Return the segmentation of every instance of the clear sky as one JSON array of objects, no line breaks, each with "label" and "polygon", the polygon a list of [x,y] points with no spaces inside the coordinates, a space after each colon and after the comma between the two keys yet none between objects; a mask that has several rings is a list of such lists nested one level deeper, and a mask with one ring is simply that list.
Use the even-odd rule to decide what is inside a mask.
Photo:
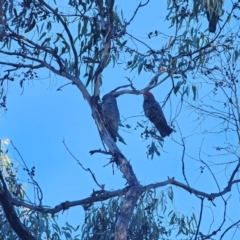
[{"label": "clear sky", "polygon": [[[105,184],[107,190],[115,190],[125,187],[125,181],[119,171],[115,168],[114,175],[111,166],[102,167],[110,160],[104,155],[97,154],[90,156],[89,151],[103,147],[88,105],[77,88],[71,85],[64,87],[61,92],[55,90],[67,82],[62,78],[42,69],[39,73],[39,79],[24,83],[24,91],[20,87],[18,78],[8,85],[7,107],[8,111],[1,114],[0,123],[0,138],[7,138],[11,139],[22,155],[29,168],[36,166],[36,179],[44,192],[43,204],[53,207],[61,202],[77,200],[90,196],[93,189],[98,190],[89,173],[83,171],[69,154],[62,143],[64,138],[68,147],[84,166],[91,168],[100,184]],[[163,149],[160,149],[161,157],[155,156],[153,160],[146,159],[146,146],[151,142],[140,137],[141,129],[134,130],[136,123],[147,120],[143,115],[142,102],[143,96],[123,95],[117,99],[122,122],[125,118],[132,129],[120,128],[120,133],[127,144],[118,143],[119,148],[130,161],[141,184],[147,184],[159,181],[165,181],[168,176],[183,182],[181,159],[183,148],[176,142],[181,142],[181,136],[177,126],[181,129],[183,135],[186,139],[186,152],[198,159],[201,143],[202,145],[202,158],[207,161],[207,153],[215,153],[213,147],[224,142],[224,136],[214,135],[200,135],[200,128],[196,129],[198,115],[184,105],[179,117],[177,115],[180,98],[179,94],[172,96],[165,106],[164,111],[167,121],[170,122],[177,116],[173,124],[177,128],[170,138],[165,138]],[[147,7],[140,10],[128,31],[136,37],[147,43],[153,48],[159,49],[166,43],[166,39],[162,38],[148,39],[147,32],[157,30],[171,36],[173,30],[168,28],[168,22],[164,21],[166,13],[166,4],[157,0],[151,0]],[[135,72],[124,71],[121,65],[114,68],[110,66],[103,72],[103,85],[101,89],[101,96],[120,85],[128,84],[125,77],[134,77],[134,85],[139,89],[143,88],[154,75],[150,73],[142,72],[140,76]],[[218,191],[215,183],[207,170],[201,175],[200,170],[201,163],[190,158],[186,157],[185,161],[187,177],[192,187],[209,193]],[[173,187],[175,199],[173,208],[184,214],[194,211],[197,217],[199,213],[200,200],[181,189]],[[61,220],[77,224],[84,221],[82,207],[75,207],[63,213]],[[206,208],[204,214],[205,230],[212,221],[211,215],[213,210],[215,214],[214,228],[222,219],[222,213],[212,206],[209,202],[205,201]],[[115,2],[123,11],[127,20],[131,17],[139,1],[132,1],[120,0]],[[163,102],[171,88],[171,82],[167,81],[152,91],[158,101]],[[190,79],[192,83],[198,85],[198,100],[202,98],[213,89],[206,88]],[[219,182],[226,181],[225,171],[217,167],[213,170]],[[232,203],[227,206],[232,219],[240,213],[239,206],[237,210]],[[22,182],[27,184],[28,176],[21,170],[19,175]],[[203,130],[216,125],[214,121],[206,120]],[[140,51],[145,47],[135,41],[130,40],[131,45],[138,44]],[[21,160],[17,154],[11,151],[11,155],[16,161]],[[219,200],[215,200],[218,209],[223,203]],[[232,142],[236,142],[236,138],[232,137]],[[232,196],[233,203],[237,200]],[[122,58],[123,63],[127,60]]]}]

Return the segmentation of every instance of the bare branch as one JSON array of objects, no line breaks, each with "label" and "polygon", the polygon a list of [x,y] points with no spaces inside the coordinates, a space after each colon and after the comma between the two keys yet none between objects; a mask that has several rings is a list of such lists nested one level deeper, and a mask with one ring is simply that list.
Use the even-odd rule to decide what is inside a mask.
[{"label": "bare branch", "polygon": [[149,2],[149,0],[147,0],[146,3],[143,4],[140,2],[133,14],[133,15],[130,19],[126,24],[126,26],[130,25],[131,23],[134,19],[137,13],[140,8],[146,6]]},{"label": "bare branch", "polygon": [[239,183],[240,181],[240,179],[232,181],[233,182],[228,182],[227,186],[223,190],[216,193],[209,193],[211,194],[201,191],[200,191],[180,182],[177,181],[173,178],[169,178],[169,179],[163,182],[159,182],[157,183],[151,184],[144,186],[142,191],[146,191],[152,189],[156,189],[156,188],[165,186],[169,184],[180,187],[180,188],[184,189],[190,193],[193,194],[197,195],[197,196],[206,198],[210,201],[213,201],[215,198],[220,197],[221,197],[227,193],[230,192],[233,185]]},{"label": "bare branch", "polygon": [[200,198],[201,202],[201,206],[200,211],[199,219],[196,232],[195,239],[196,240],[198,239],[198,235],[200,227],[203,214],[203,206],[204,198]]},{"label": "bare branch", "polygon": [[42,203],[43,195],[43,193],[38,183],[36,183],[38,182],[34,180],[33,176],[27,166],[27,165],[22,156],[16,147],[13,143],[13,141],[10,141],[10,142],[14,149],[17,153],[21,159],[22,162],[28,174],[31,179],[33,184],[34,184],[37,195],[39,201],[39,205],[43,204]]},{"label": "bare branch", "polygon": [[184,177],[184,179],[189,187],[190,187],[189,183],[186,176],[185,169],[185,164],[184,160],[186,148],[184,139],[183,138],[181,130],[179,126],[178,127],[178,131],[180,132],[182,144],[180,145],[183,147],[182,158],[181,156],[182,164],[182,173]]},{"label": "bare branch", "polygon": [[49,213],[53,215],[61,211],[63,211],[72,207],[76,206],[92,204],[93,203],[102,201],[118,196],[122,196],[125,194],[129,187],[125,187],[124,189],[113,191],[106,191],[102,190],[100,195],[95,194],[95,192],[92,193],[92,196],[81,200],[73,201],[67,201],[62,203],[58,205],[53,208],[45,208],[41,206],[38,206],[26,203],[17,199],[13,198],[12,197],[11,202],[16,206],[22,206],[32,210],[38,211],[44,213]]},{"label": "bare branch", "polygon": [[38,69],[43,67],[43,66],[42,64],[36,65],[35,66],[31,64],[24,64],[16,63],[18,64],[14,63],[8,63],[0,61],[0,64],[5,65],[11,66],[17,68],[15,69],[22,68],[27,68]]},{"label": "bare branch", "polygon": [[222,240],[225,234],[235,226],[239,224],[240,224],[240,220],[237,221],[231,225],[224,231],[220,237],[220,240]]},{"label": "bare branch", "polygon": [[92,155],[96,153],[100,153],[108,155],[112,155],[112,153],[108,151],[105,151],[100,149],[98,150],[92,150],[88,152]]},{"label": "bare branch", "polygon": [[94,173],[92,172],[90,168],[85,168],[81,163],[73,154],[69,149],[66,144],[64,139],[63,138],[63,143],[66,149],[70,155],[74,158],[84,171],[86,171],[90,172],[91,175],[94,181],[97,185],[97,187],[98,185],[100,189],[101,187],[101,190],[104,190],[104,184],[102,184],[100,185],[97,180]]}]

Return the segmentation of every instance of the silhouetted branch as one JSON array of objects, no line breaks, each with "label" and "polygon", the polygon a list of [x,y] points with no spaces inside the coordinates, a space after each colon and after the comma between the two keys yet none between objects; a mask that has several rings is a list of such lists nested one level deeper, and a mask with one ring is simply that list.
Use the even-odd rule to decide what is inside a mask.
[{"label": "silhouetted branch", "polygon": [[30,170],[29,170],[27,165],[22,156],[18,150],[15,145],[14,145],[12,140],[10,140],[10,142],[14,149],[17,153],[21,159],[22,162],[28,174],[31,179],[33,184],[35,187],[37,196],[39,201],[39,205],[42,205],[43,193],[38,183],[36,183],[38,182],[34,180],[33,175],[32,175]]},{"label": "silhouetted branch", "polygon": [[140,8],[146,6],[149,2],[149,0],[147,0],[146,3],[142,4],[141,1],[135,10],[132,17],[130,19],[126,24],[126,26],[130,25],[130,24],[134,19],[137,13]]},{"label": "silhouetted branch", "polygon": [[229,226],[222,234],[220,237],[220,240],[222,240],[225,234],[231,229],[235,226],[239,224],[240,224],[240,220],[238,220],[238,221]]},{"label": "silhouetted branch", "polygon": [[201,237],[203,240],[207,240],[212,238],[211,237],[216,235],[219,231],[221,231],[222,228],[226,220],[226,212],[227,200],[229,199],[225,200],[224,201],[224,208],[223,219],[221,223],[217,229],[213,231],[212,232],[212,233],[205,235],[202,234]]},{"label": "silhouetted branch", "polygon": [[180,145],[183,147],[182,158],[181,156],[182,168],[182,173],[184,177],[184,179],[189,187],[190,187],[189,183],[186,176],[185,169],[185,164],[184,160],[186,148],[184,139],[183,138],[181,130],[179,126],[178,125],[178,130],[181,136],[181,140],[182,144]]},{"label": "silhouetted branch", "polygon": [[147,185],[143,187],[143,191],[147,191],[151,189],[154,189],[165,186],[169,184],[180,187],[180,188],[184,189],[190,193],[193,194],[197,195],[197,196],[206,198],[210,201],[213,201],[215,198],[220,197],[231,191],[232,186],[240,182],[240,179],[232,181],[233,182],[228,182],[227,186],[224,189],[224,190],[214,193],[209,193],[211,194],[201,191],[200,191],[185,184],[177,181],[173,178],[169,178],[169,179],[165,181]]},{"label": "silhouetted branch", "polygon": [[[122,196],[129,192],[130,189],[134,188],[134,190],[139,196],[143,193],[152,189],[155,189],[169,185],[173,185],[181,188],[185,190],[191,194],[194,194],[199,197],[207,199],[213,203],[213,200],[218,197],[221,197],[227,193],[231,191],[232,186],[235,184],[240,183],[240,179],[236,180],[228,184],[226,188],[223,191],[214,193],[207,193],[190,187],[183,183],[177,181],[173,178],[168,178],[168,180],[161,182],[156,183],[143,186],[135,184],[136,185],[129,186],[125,188],[114,191],[110,191],[102,190],[100,196],[89,197],[81,200],[73,201],[67,201],[68,208],[81,205],[87,204],[91,204],[95,202],[103,201],[111,198],[116,197]],[[62,210],[67,209],[63,207],[61,203],[54,208],[46,208],[26,203],[20,200],[11,198],[11,203],[17,206],[21,206],[44,213],[48,213],[55,214]],[[226,200],[224,200],[225,204],[226,206]],[[120,166],[123,167],[125,166]]]},{"label": "silhouetted branch", "polygon": [[130,84],[126,85],[120,86],[111,91],[112,92],[116,92],[118,89],[125,88],[132,86],[133,85]]},{"label": "silhouetted branch", "polygon": [[130,188],[129,187],[125,187],[124,189],[113,191],[103,191],[101,192],[103,193],[98,195],[93,192],[93,196],[81,200],[73,201],[66,201],[62,203],[61,203],[53,208],[46,208],[41,206],[37,206],[30,204],[24,202],[14,198],[14,200],[12,197],[11,202],[16,206],[22,206],[26,208],[44,213],[48,213],[54,215],[59,212],[70,208],[72,207],[84,205],[89,204],[94,204],[92,203],[103,201],[114,197],[121,196],[125,195],[126,191]]},{"label": "silhouetted branch", "polygon": [[86,171],[90,172],[91,175],[94,181],[101,189],[102,190],[103,190],[105,185],[103,184],[99,184],[96,178],[94,173],[92,172],[90,168],[85,168],[81,163],[73,154],[69,149],[66,144],[64,139],[63,138],[63,143],[66,149],[70,155],[74,158],[84,171]]},{"label": "silhouetted branch", "polygon": [[201,197],[200,199],[201,201],[200,213],[197,227],[195,238],[194,240],[198,240],[198,235],[200,227],[203,214],[203,206],[204,198]]},{"label": "silhouetted branch", "polygon": [[14,208],[12,199],[10,194],[8,190],[1,171],[0,172],[0,182],[1,180],[0,189],[0,203],[7,219],[11,227],[18,236],[22,239],[35,240],[35,239],[30,233],[26,227],[22,224],[19,217],[16,212]]},{"label": "silhouetted branch", "polygon": [[[43,65],[41,64],[37,65],[27,64],[13,63],[9,63],[6,65],[10,66],[17,68],[25,68],[38,69],[43,67]],[[4,62],[0,61],[0,64],[5,65],[7,64],[5,63],[7,62]],[[10,68],[9,71],[11,71]]]},{"label": "silhouetted branch", "polygon": [[88,152],[92,155],[96,153],[100,153],[108,155],[112,155],[112,153],[108,151],[105,151],[100,149],[98,150],[92,150]]},{"label": "silhouetted branch", "polygon": [[61,86],[57,89],[57,91],[61,91],[62,88],[66,86],[72,84],[70,85],[74,85],[74,83],[72,82],[68,83],[67,83]]}]

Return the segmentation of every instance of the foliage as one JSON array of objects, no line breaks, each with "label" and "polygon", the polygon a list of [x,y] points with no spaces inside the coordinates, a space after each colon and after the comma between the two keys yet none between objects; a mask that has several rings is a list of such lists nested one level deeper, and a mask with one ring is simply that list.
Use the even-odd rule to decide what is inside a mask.
[{"label": "foliage", "polygon": [[[51,217],[47,214],[25,208],[19,209],[18,214],[19,218],[23,221],[24,225],[33,233],[36,239],[46,239],[59,240],[63,238],[72,240],[85,239],[114,239],[114,228],[124,199],[122,197],[118,198],[113,198],[108,201],[93,205],[92,207],[85,212],[85,221],[81,228],[81,233],[78,232],[80,226],[74,227],[67,222],[66,222],[65,226],[60,227],[57,222],[58,216]],[[151,190],[145,193],[140,197],[132,219],[130,223],[128,239],[159,239],[172,236],[173,235],[181,235],[190,236],[194,233],[196,226],[196,220],[194,213],[190,216],[185,216],[179,213],[175,210],[171,210],[165,217],[169,198],[172,204],[174,200],[172,188],[171,187],[157,195],[156,192]],[[5,175],[6,182],[8,182],[8,176],[11,175],[13,181],[18,187],[22,201],[26,195],[26,194],[21,185],[16,183],[20,180],[17,175],[18,169],[11,158],[8,155],[9,152],[7,147],[12,142],[8,139],[3,139],[1,142],[1,155],[2,171],[6,170]],[[7,221],[1,208],[0,209],[0,222],[1,230],[0,237],[3,239],[19,239]],[[9,190],[13,195],[17,196],[15,188],[10,188]],[[8,186],[13,186],[12,185],[10,181]],[[13,174],[14,168],[16,172]]]},{"label": "foliage", "polygon": [[[81,238],[78,238],[79,234],[73,235],[77,231],[79,227],[75,228],[67,223],[62,227],[58,226],[57,221],[56,223],[57,216],[51,217],[46,214],[39,212],[30,210],[24,206],[23,208],[19,208],[17,213],[19,217],[23,222],[26,227],[34,234],[35,238],[40,240],[45,239],[59,240],[63,238],[67,240],[67,239],[76,240]],[[0,150],[0,155],[1,171],[7,184],[9,188],[9,192],[13,194],[13,196],[17,197],[22,200],[29,199],[25,192],[23,188],[22,184],[19,184],[20,180],[17,173],[18,173],[19,167],[17,163],[13,161],[13,159],[9,157],[8,146],[11,142],[9,139],[2,139],[0,142],[1,147]],[[10,239],[8,240],[20,239],[12,229],[10,225],[6,219],[5,214],[0,206],[0,229],[1,227],[0,235],[0,239]],[[33,174],[33,171],[30,172]],[[26,172],[30,173],[29,171]]]},{"label": "foliage", "polygon": [[[172,202],[173,200],[173,193],[171,187],[165,191],[161,193],[157,197],[155,191],[146,192],[140,197],[129,226],[129,230],[128,239],[134,240],[161,239],[167,239],[176,236],[191,238],[195,232],[197,222],[193,213],[191,216],[184,216],[175,211],[169,211],[166,217],[165,214],[167,207],[167,201],[166,196],[167,194]],[[112,198],[109,202],[105,203],[96,204],[89,209],[85,214],[85,221],[82,227],[82,240],[110,239],[114,239],[114,230],[119,213],[120,214],[123,198]]]},{"label": "foliage", "polygon": [[[115,191],[105,190],[103,185],[98,184],[95,176],[90,169],[82,168],[90,173],[100,190],[94,191],[90,197],[79,201],[62,203],[54,208],[43,206],[41,189],[34,178],[35,172],[34,167],[29,168],[22,158],[22,163],[37,196],[33,202],[28,199],[23,184],[19,184],[16,167],[3,145],[1,148],[0,198],[2,209],[0,213],[1,237],[9,235],[9,239],[16,239],[22,234],[28,234],[35,240],[43,237],[55,239],[72,239],[76,229],[68,224],[61,228],[54,221],[53,215],[78,205],[83,206],[85,210],[92,206],[86,213],[85,223],[82,228],[82,239],[150,239],[167,238],[171,236],[192,239],[212,239],[215,235],[222,240],[228,232],[240,226],[240,219],[228,220],[227,206],[231,201],[229,191],[237,199],[240,193],[234,189],[240,181],[238,173],[240,169],[239,146],[240,133],[239,92],[239,17],[240,3],[237,1],[226,4],[221,0],[167,0],[165,22],[169,27],[167,34],[160,29],[151,29],[151,23],[145,25],[149,26],[145,41],[134,35],[129,28],[133,23],[141,10],[147,8],[150,1],[136,5],[131,17],[127,18],[116,2],[112,0],[90,0],[61,2],[54,0],[50,4],[43,0],[29,1],[0,0],[0,48],[2,71],[0,82],[0,108],[6,109],[9,83],[18,81],[23,91],[29,82],[43,77],[42,68],[68,81],[59,90],[70,84],[77,88],[88,104],[101,138],[104,150],[92,150],[91,154],[98,153],[111,156],[110,163],[116,164],[127,182],[127,186]],[[169,177],[166,181],[145,185],[141,184],[128,159],[113,141],[102,118],[100,94],[101,87],[106,84],[103,73],[112,67],[119,67],[127,73],[127,85],[119,85],[111,92],[116,98],[126,94],[139,95],[151,90],[161,88],[161,96],[164,100],[162,106],[171,106],[171,126],[176,129],[172,139],[172,150],[180,147],[182,152],[178,157],[181,164],[181,182]],[[199,202],[200,213],[197,220],[194,214],[186,216],[176,211],[169,211],[166,222],[162,222],[166,210],[165,195],[173,202],[173,193],[170,184],[192,194]],[[164,142],[154,127],[147,121],[136,121],[135,124],[143,129],[141,136],[147,143],[146,157],[153,159],[160,156],[165,147]],[[215,202],[220,201],[223,205],[221,222],[207,230],[202,227],[205,210],[204,201],[215,207]],[[193,171],[192,163],[196,164],[201,177],[207,172],[209,181],[204,190],[198,190],[190,173]],[[152,78],[143,83],[133,78],[143,74]],[[155,189],[167,187],[168,192],[156,197]],[[194,142],[195,152],[190,154],[187,147],[188,141]],[[210,24],[214,17],[216,29],[209,34]],[[108,203],[93,206],[93,203],[109,199]],[[128,131],[132,127],[127,123],[123,125]],[[216,169],[225,173],[218,176]],[[14,224],[18,220],[19,232]],[[120,141],[124,143],[125,139],[119,136]],[[207,147],[204,146],[205,136],[207,140]],[[182,131],[180,125],[187,125]],[[156,208],[161,207],[160,214]],[[74,239],[81,238],[77,234]]]}]

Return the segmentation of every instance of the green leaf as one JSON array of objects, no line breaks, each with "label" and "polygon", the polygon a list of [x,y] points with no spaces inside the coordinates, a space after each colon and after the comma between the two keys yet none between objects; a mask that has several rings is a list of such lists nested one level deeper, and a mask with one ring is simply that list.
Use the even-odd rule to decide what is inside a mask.
[{"label": "green leaf", "polygon": [[84,22],[82,29],[81,34],[82,35],[86,35],[87,31],[88,19],[84,19],[83,23]]},{"label": "green leaf", "polygon": [[134,58],[133,59],[131,66],[130,64],[131,70],[131,71],[137,66],[137,62],[139,57],[139,55],[135,54]]},{"label": "green leaf", "polygon": [[58,47],[56,46],[53,51],[57,54],[58,52]]},{"label": "green leaf", "polygon": [[138,122],[137,123],[140,127],[144,128],[144,126]]},{"label": "green leaf", "polygon": [[69,53],[70,50],[70,47],[68,43],[66,41],[62,41],[62,42],[65,46]]},{"label": "green leaf", "polygon": [[46,25],[47,30],[49,30],[49,32],[52,28],[51,22],[49,20],[47,23],[47,27]]},{"label": "green leaf", "polygon": [[41,46],[46,46],[47,43],[49,43],[51,38],[47,38],[42,42]]},{"label": "green leaf", "polygon": [[170,221],[169,225],[173,225],[175,222],[176,215],[177,214],[173,213],[171,218]]},{"label": "green leaf", "polygon": [[185,95],[189,96],[189,87],[187,86],[185,90],[183,87],[184,92],[183,90],[183,95],[187,94]]},{"label": "green leaf", "polygon": [[160,151],[159,153],[158,149],[154,143],[154,150],[157,155],[160,156]]},{"label": "green leaf", "polygon": [[29,32],[34,28],[36,23],[35,19],[33,19],[33,21],[31,23],[25,31],[25,33]]},{"label": "green leaf", "polygon": [[182,84],[183,84],[182,80],[181,82],[180,80],[174,88],[174,93],[176,94],[179,90]]},{"label": "green leaf", "polygon": [[173,193],[172,188],[168,188],[168,196],[171,201],[173,201]]},{"label": "green leaf", "polygon": [[122,136],[121,135],[120,136],[118,132],[117,136],[119,141],[125,144],[126,145],[127,145]]},{"label": "green leaf", "polygon": [[236,62],[239,56],[239,51],[235,50],[234,53],[233,57],[234,57],[233,61]]},{"label": "green leaf", "polygon": [[60,56],[66,52],[66,47],[63,47],[61,51],[61,52]]},{"label": "green leaf", "polygon": [[64,40],[65,40],[65,39],[61,33],[56,33],[58,37]]},{"label": "green leaf", "polygon": [[195,101],[196,100],[196,96],[197,92],[196,86],[192,86],[193,96],[193,100]]},{"label": "green leaf", "polygon": [[138,74],[140,75],[141,72],[143,67],[145,64],[145,59],[143,58],[141,58],[139,62],[140,62],[138,66]]},{"label": "green leaf", "polygon": [[60,38],[58,36],[55,41],[52,43],[54,44],[58,42]]},{"label": "green leaf", "polygon": [[44,22],[43,22],[40,29],[40,33],[42,33],[44,25]]},{"label": "green leaf", "polygon": [[122,43],[120,43],[119,47],[121,47],[121,48],[125,46],[128,40],[123,41]]},{"label": "green leaf", "polygon": [[78,24],[78,38],[80,38],[81,34],[80,36],[81,25],[81,21],[79,21]]},{"label": "green leaf", "polygon": [[86,84],[86,88],[89,84],[93,79],[92,80],[93,74],[93,70],[94,70],[92,66],[89,66],[89,71],[87,77],[88,75],[87,83]]},{"label": "green leaf", "polygon": [[15,17],[18,17],[18,15],[15,7],[14,9],[14,13]]},{"label": "green leaf", "polygon": [[167,0],[167,6],[169,9],[171,2],[171,0]]},{"label": "green leaf", "polygon": [[152,141],[151,147],[150,145],[148,149],[147,155],[151,156],[151,159],[153,159],[154,154],[155,150],[154,152],[155,147],[155,143]]}]

